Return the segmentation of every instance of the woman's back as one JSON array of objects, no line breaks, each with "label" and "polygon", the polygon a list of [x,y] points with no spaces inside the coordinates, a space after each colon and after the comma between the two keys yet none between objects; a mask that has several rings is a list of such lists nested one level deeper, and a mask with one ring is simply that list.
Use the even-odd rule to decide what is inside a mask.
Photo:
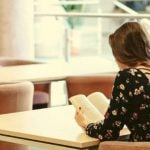
[{"label": "woman's back", "polygon": [[113,106],[114,104],[118,100],[120,107],[121,107],[119,111],[117,106],[116,112],[119,113],[118,118],[120,121],[119,117],[124,117],[124,119],[121,119],[128,127],[131,132],[130,139],[132,141],[150,141],[150,84],[149,80],[148,69],[147,71],[143,68],[144,69],[129,68],[119,72],[116,78],[116,80],[114,84],[113,96],[112,100]]}]

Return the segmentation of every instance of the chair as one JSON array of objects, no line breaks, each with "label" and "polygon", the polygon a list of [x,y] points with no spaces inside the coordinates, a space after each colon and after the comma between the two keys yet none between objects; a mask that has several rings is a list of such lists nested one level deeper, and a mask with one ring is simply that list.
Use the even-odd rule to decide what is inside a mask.
[{"label": "chair", "polygon": [[129,142],[113,141],[114,142],[110,141],[107,141],[100,143],[98,150],[122,150],[120,149],[127,150],[150,150],[150,142]]},{"label": "chair", "polygon": [[99,91],[105,94],[105,96],[109,98],[111,97],[112,87],[114,82],[115,76],[117,74],[113,73],[111,74],[106,74],[92,75],[70,76],[69,75],[66,79],[66,83],[68,95],[68,97],[70,97],[74,95],[81,94],[85,94],[86,96],[93,92],[98,91]]},{"label": "chair", "polygon": [[50,94],[49,96],[51,88],[51,83],[42,83],[36,84],[35,82],[34,86],[34,90],[33,105],[33,109],[40,109],[49,107],[50,105],[49,106],[50,100]]},{"label": "chair", "polygon": [[[1,84],[0,87],[0,114],[3,114],[17,112],[23,111],[32,110],[33,100],[34,87],[32,82],[26,81],[22,82],[15,83]],[[21,145],[5,142],[0,141],[0,150],[27,150],[28,148],[27,146]]]},{"label": "chair", "polygon": [[[44,108],[48,107],[48,106],[50,99],[49,93],[50,91],[50,83],[40,83],[38,84],[34,84],[34,89],[35,93],[34,91],[33,104],[33,109],[37,109]],[[11,66],[24,65],[37,64],[41,64],[42,62],[37,61],[33,60],[21,59],[15,58],[5,57],[1,57],[0,60],[0,65],[4,67],[5,66]]]},{"label": "chair", "polygon": [[0,59],[0,65],[3,66],[10,66],[23,65],[36,64],[40,64],[41,62],[36,61],[32,60],[20,59],[16,58],[2,57]]}]

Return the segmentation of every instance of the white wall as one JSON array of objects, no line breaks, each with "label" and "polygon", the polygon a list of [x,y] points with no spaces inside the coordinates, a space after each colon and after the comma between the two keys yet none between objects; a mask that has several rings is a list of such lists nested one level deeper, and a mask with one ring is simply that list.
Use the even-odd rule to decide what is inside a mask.
[{"label": "white wall", "polygon": [[23,58],[34,58],[34,54],[33,41],[34,43],[33,36],[33,1],[31,0],[0,0],[0,56],[7,56]]}]

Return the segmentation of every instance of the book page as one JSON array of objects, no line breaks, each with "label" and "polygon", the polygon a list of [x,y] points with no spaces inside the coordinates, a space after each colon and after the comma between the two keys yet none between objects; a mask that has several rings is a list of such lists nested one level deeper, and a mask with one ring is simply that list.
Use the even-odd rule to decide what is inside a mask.
[{"label": "book page", "polygon": [[89,95],[87,97],[94,106],[104,115],[106,112],[108,108],[110,100],[108,100],[108,99],[103,93],[99,92],[95,92],[93,93],[92,93]]},{"label": "book page", "polygon": [[69,100],[78,111],[80,106],[81,107],[81,111],[83,112],[86,117],[88,122],[91,123],[93,123],[101,120],[104,119],[103,115],[99,112],[95,106],[89,101],[85,95],[81,94],[73,96],[70,98],[69,99]]}]

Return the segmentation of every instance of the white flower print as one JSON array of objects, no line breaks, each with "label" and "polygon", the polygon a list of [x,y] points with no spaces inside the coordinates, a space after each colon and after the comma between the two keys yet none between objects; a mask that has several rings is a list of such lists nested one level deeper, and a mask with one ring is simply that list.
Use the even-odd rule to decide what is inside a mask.
[{"label": "white flower print", "polygon": [[119,97],[122,98],[123,96],[123,95],[120,91]]},{"label": "white flower print", "polygon": [[132,97],[133,95],[131,91],[129,91],[129,96]]},{"label": "white flower print", "polygon": [[122,99],[123,102],[128,102],[128,98],[127,100],[124,96]]},{"label": "white flower print", "polygon": [[145,138],[148,139],[150,139],[150,133],[147,133]]},{"label": "white flower print", "polygon": [[134,95],[139,95],[144,91],[144,87],[143,86],[139,86],[141,87],[135,89],[134,91]]},{"label": "white flower print", "polygon": [[139,89],[142,93],[144,91],[144,87],[142,86],[140,86]]},{"label": "white flower print", "polygon": [[135,83],[138,84],[140,82],[136,80],[135,79]]},{"label": "white flower print", "polygon": [[113,110],[112,113],[115,117],[117,114],[117,110]]},{"label": "white flower print", "polygon": [[102,135],[99,134],[98,137],[101,141],[103,139]]},{"label": "white flower print", "polygon": [[140,110],[143,110],[147,108],[147,105],[145,104],[141,104],[140,106]]},{"label": "white flower print", "polygon": [[145,124],[142,125],[143,130],[147,130],[147,128]]},{"label": "white flower print", "polygon": [[134,120],[138,118],[138,113],[134,112],[133,114],[133,118]]},{"label": "white flower print", "polygon": [[119,103],[119,98],[118,95],[115,99],[115,101]]},{"label": "white flower print", "polygon": [[94,129],[97,129],[97,125],[94,125]]},{"label": "white flower print", "polygon": [[119,85],[119,86],[121,90],[125,90],[125,86],[122,84]]},{"label": "white flower print", "polygon": [[142,75],[141,74],[137,74],[138,77],[142,77]]},{"label": "white flower print", "polygon": [[107,130],[107,134],[106,132],[105,136],[107,139],[111,139],[112,137],[112,130]]},{"label": "white flower print", "polygon": [[139,89],[135,89],[134,94],[135,95],[140,95],[141,93]]},{"label": "white flower print", "polygon": [[136,75],[134,74],[138,71],[135,69],[130,69],[130,73],[134,76]]},{"label": "white flower print", "polygon": [[130,81],[127,77],[126,82],[127,84],[131,82]]},{"label": "white flower print", "polygon": [[124,107],[121,108],[123,112],[126,112],[128,110]]},{"label": "white flower print", "polygon": [[115,121],[115,123],[116,127],[120,127],[121,123],[121,121]]},{"label": "white flower print", "polygon": [[146,94],[143,95],[144,99],[148,99],[149,101],[150,97],[149,95],[144,95]]}]

